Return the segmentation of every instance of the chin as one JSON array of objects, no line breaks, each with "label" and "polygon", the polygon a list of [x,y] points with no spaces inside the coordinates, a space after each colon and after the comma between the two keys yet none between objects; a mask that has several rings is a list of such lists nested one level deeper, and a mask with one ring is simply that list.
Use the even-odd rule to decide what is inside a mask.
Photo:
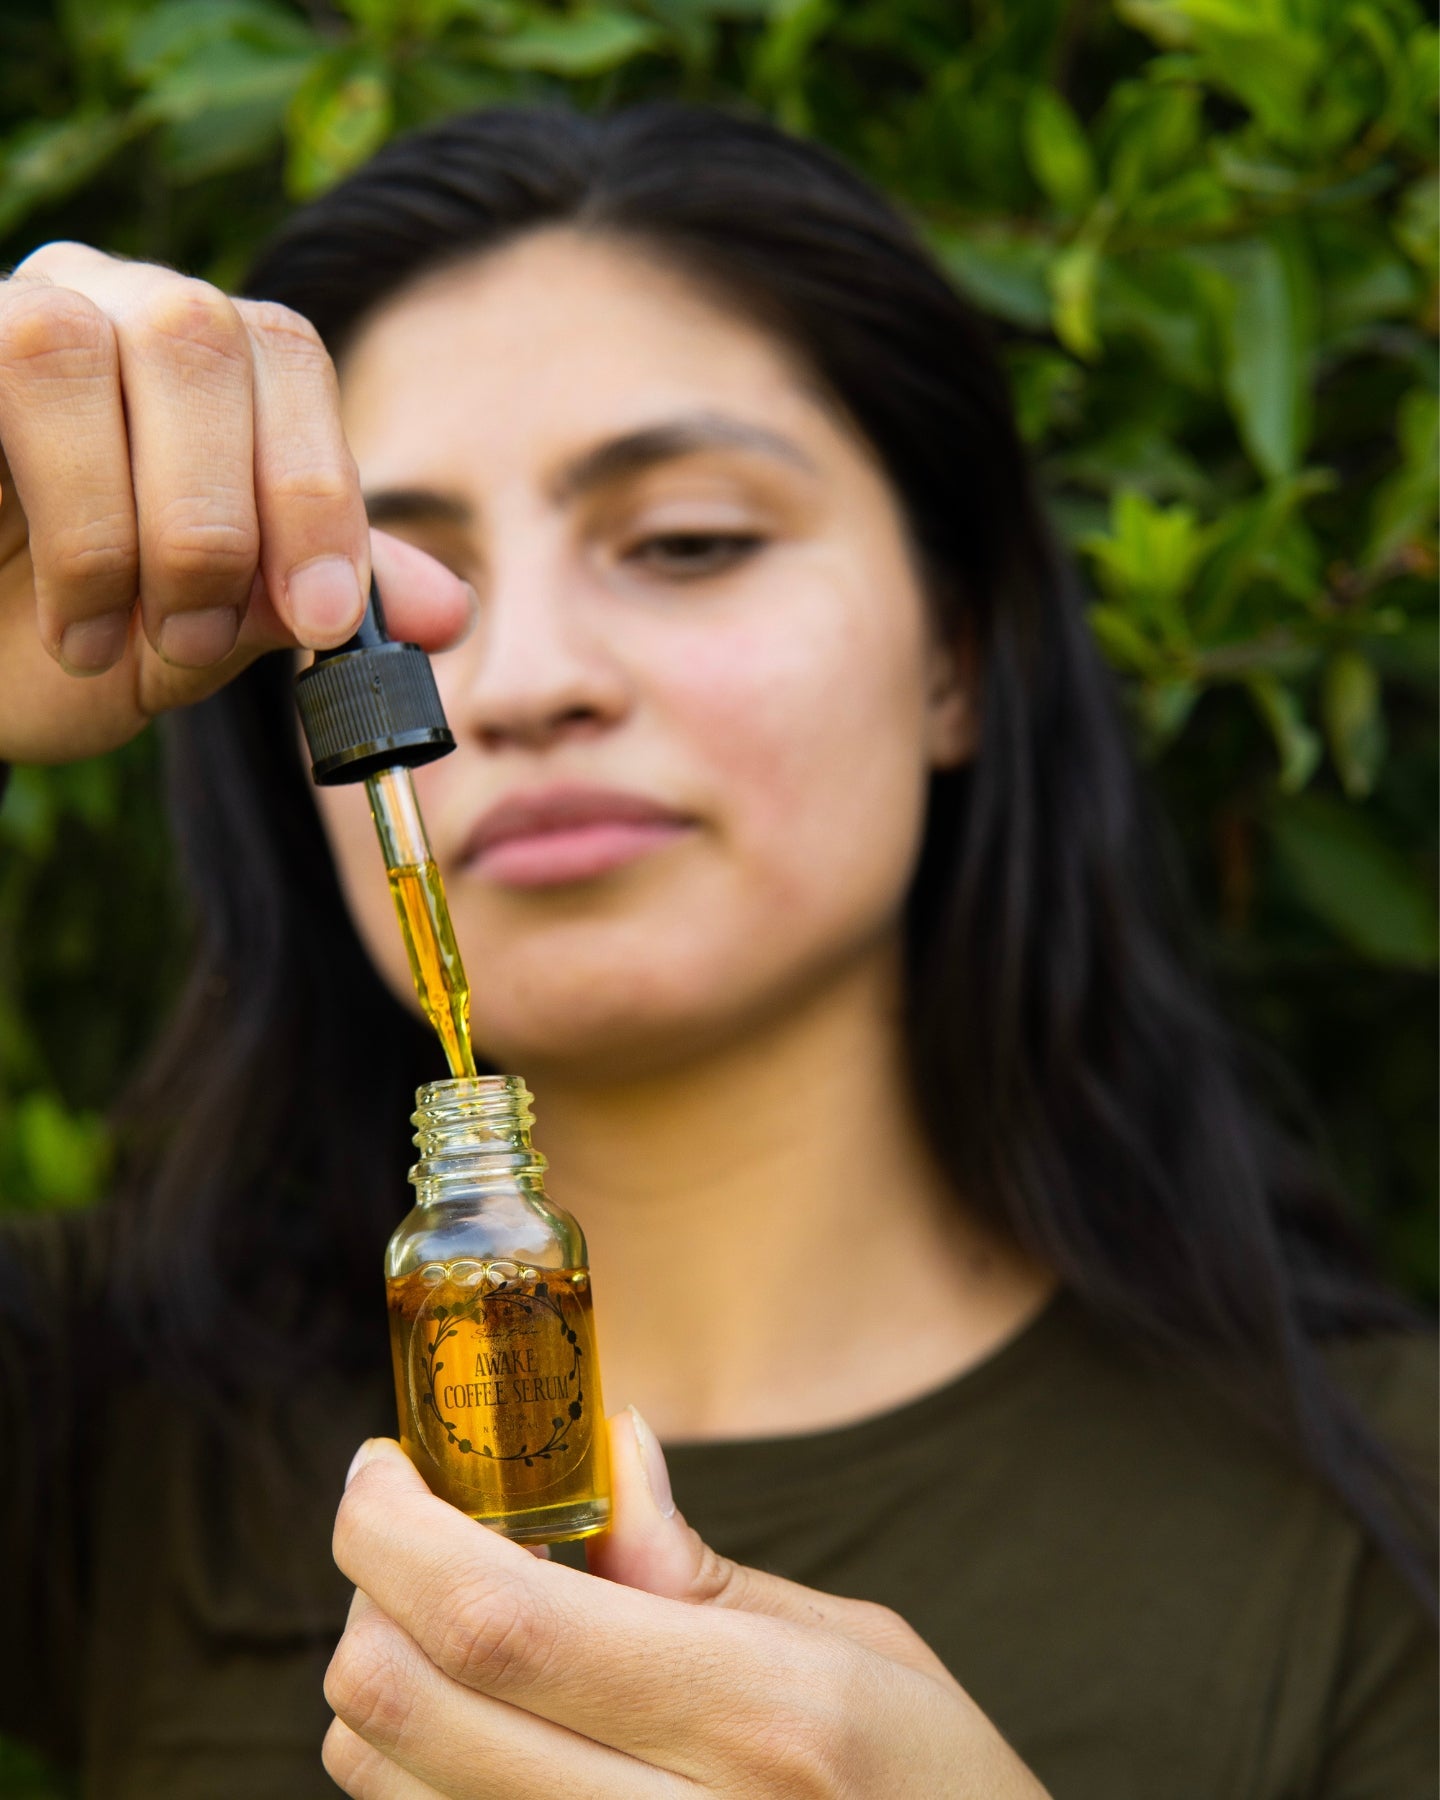
[{"label": "chin", "polygon": [[647,1078],[732,1049],[866,958],[891,930],[870,919],[796,904],[793,892],[743,907],[696,904],[601,914],[577,908],[496,930],[493,919],[456,919],[472,990],[472,1032],[478,1057],[510,1072],[597,1084]]},{"label": "chin", "polygon": [[696,1000],[687,1005],[636,994],[636,984],[618,983],[612,991],[597,991],[594,982],[563,987],[554,994],[517,996],[513,1007],[492,994],[471,1018],[476,1054],[492,1066],[518,1074],[551,1072],[567,1080],[603,1083],[644,1078],[706,1054],[741,1029],[740,1020],[723,1016],[730,1009]]},{"label": "chin", "polygon": [[793,1003],[795,983],[784,969],[757,968],[754,955],[716,956],[713,943],[700,955],[677,956],[615,957],[603,963],[588,959],[582,966],[553,962],[547,968],[515,969],[503,984],[475,985],[471,1026],[478,1055],[507,1071],[598,1085],[650,1078],[729,1050],[755,1032],[769,1016]]}]

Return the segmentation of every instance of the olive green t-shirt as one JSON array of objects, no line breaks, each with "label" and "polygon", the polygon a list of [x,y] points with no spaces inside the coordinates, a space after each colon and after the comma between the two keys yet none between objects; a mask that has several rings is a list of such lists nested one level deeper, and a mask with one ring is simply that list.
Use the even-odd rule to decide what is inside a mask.
[{"label": "olive green t-shirt", "polygon": [[[982,1365],[899,1408],[861,1423],[792,1438],[667,1446],[675,1497],[688,1518],[721,1553],[823,1590],[887,1603],[920,1632],[1058,1800],[1436,1800],[1436,1640],[1420,1606],[1329,1496],[1225,1405],[1119,1345],[1064,1293]],[[394,1428],[388,1383],[324,1379],[274,1405],[265,1426],[273,1457],[237,1453],[221,1429],[183,1401],[115,1374],[73,1330],[56,1353],[65,1379],[48,1387],[44,1418],[26,1417],[27,1361],[48,1353],[31,1327],[6,1325],[17,1255],[46,1281],[65,1276],[77,1228],[41,1220],[0,1238],[0,1367],[10,1399],[1,1442],[0,1732],[36,1742],[80,1768],[86,1800],[303,1800],[336,1794],[318,1760],[328,1718],[320,1683],[350,1596],[328,1553],[332,1519],[349,1457],[363,1436]],[[1389,1439],[1433,1476],[1437,1405],[1434,1349],[1420,1336],[1352,1341],[1333,1353],[1351,1391]],[[26,1445],[64,1469],[37,1508],[16,1507]]]}]

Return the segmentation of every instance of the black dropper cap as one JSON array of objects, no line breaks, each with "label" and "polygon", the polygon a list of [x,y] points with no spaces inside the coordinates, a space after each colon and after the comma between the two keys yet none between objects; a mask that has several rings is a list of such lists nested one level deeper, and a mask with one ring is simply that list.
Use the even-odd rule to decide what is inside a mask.
[{"label": "black dropper cap", "polygon": [[417,645],[394,641],[388,637],[378,586],[372,576],[368,606],[356,633],[336,649],[316,652],[314,663],[297,677],[296,699],[312,760],[313,779],[321,786],[360,782],[381,769],[398,766],[418,767],[448,753],[456,745],[443,711],[428,657]]}]

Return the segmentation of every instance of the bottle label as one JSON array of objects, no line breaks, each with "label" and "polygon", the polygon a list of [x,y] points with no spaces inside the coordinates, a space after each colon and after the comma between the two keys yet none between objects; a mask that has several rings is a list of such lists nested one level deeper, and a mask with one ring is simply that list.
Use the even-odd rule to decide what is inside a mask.
[{"label": "bottle label", "polygon": [[413,1426],[430,1457],[445,1468],[450,1480],[489,1488],[499,1479],[534,1494],[566,1477],[588,1450],[593,1432],[593,1350],[588,1273],[582,1270],[522,1271],[511,1265],[490,1263],[477,1280],[457,1281],[453,1264],[446,1279],[425,1290],[408,1326],[405,1359]]}]

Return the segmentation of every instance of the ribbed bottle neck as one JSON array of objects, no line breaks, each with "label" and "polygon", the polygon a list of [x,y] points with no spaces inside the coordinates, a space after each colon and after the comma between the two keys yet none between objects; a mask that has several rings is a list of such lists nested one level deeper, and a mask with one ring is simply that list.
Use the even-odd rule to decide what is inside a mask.
[{"label": "ribbed bottle neck", "polygon": [[421,1200],[443,1198],[447,1187],[471,1189],[491,1184],[507,1186],[527,1177],[526,1185],[539,1186],[547,1161],[531,1144],[532,1096],[521,1078],[510,1075],[440,1080],[418,1089],[414,1140],[421,1156],[409,1173]]}]

